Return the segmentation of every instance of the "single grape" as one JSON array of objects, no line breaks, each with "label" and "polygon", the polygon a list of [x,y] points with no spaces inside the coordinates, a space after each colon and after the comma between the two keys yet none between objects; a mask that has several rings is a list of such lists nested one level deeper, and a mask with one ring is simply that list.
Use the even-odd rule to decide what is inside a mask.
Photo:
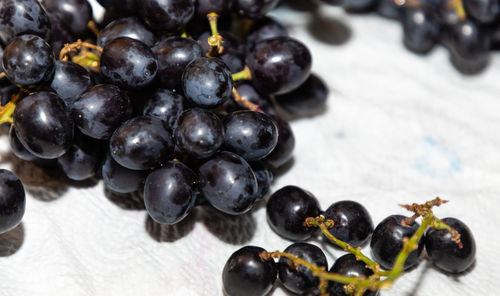
[{"label": "single grape", "polygon": [[158,69],[158,65],[155,56],[149,47],[140,41],[127,37],[119,37],[109,42],[103,49],[100,62],[101,62],[100,68],[103,75],[110,82],[124,88],[133,89],[139,89],[147,85],[153,81],[156,75]]},{"label": "single grape", "polygon": [[147,29],[137,17],[128,17],[115,20],[110,23],[102,30],[100,32],[97,39],[97,46],[104,47],[110,42],[117,38],[124,37],[128,37],[140,41],[149,47],[153,46],[155,42],[155,37],[153,33]]},{"label": "single grape", "polygon": [[267,163],[273,167],[278,168],[282,166],[286,163],[292,158],[292,154],[295,146],[295,138],[292,130],[290,125],[287,121],[276,115],[270,115],[270,117],[273,121],[278,129],[278,140],[277,144],[274,149],[264,160]]},{"label": "single grape", "polygon": [[[372,275],[373,271],[365,266],[367,265],[363,261],[357,260],[353,254],[347,254],[340,257],[336,260],[334,264],[329,271],[330,272],[335,273],[346,276],[353,277],[358,277],[362,276],[366,278]],[[332,295],[339,296],[346,296],[351,295],[346,293],[345,284],[339,283],[330,280],[327,291]],[[379,291],[373,291],[369,290],[365,292],[364,291],[363,296],[375,296],[379,295]]]},{"label": "single grape", "polygon": [[434,265],[443,270],[450,273],[460,273],[465,271],[475,262],[476,248],[475,240],[469,228],[461,221],[455,218],[446,218],[441,220],[460,234],[461,248],[457,243],[453,241],[451,233],[447,230],[439,230],[432,228],[428,230],[424,238],[425,246],[427,253],[431,258]]},{"label": "single grape", "polygon": [[[370,245],[373,257],[384,269],[392,269],[397,256],[402,249],[404,238],[409,238],[418,230],[419,225],[416,221],[410,226],[403,225],[402,222],[406,217],[399,215],[391,215],[378,224],[373,233],[372,236]],[[410,268],[419,262],[418,260],[424,246],[423,242],[421,239],[418,244],[418,248],[410,253],[404,265],[405,270]]]},{"label": "single grape", "polygon": [[144,22],[155,31],[175,31],[188,23],[194,14],[195,8],[194,1],[180,0],[141,0],[143,1],[138,1],[139,9],[138,13]]},{"label": "single grape", "polygon": [[463,0],[463,5],[468,16],[472,17],[481,23],[491,23],[498,19],[500,15],[500,0]]},{"label": "single grape", "polygon": [[35,156],[26,149],[20,141],[16,134],[15,130],[13,126],[12,125],[9,131],[9,140],[12,153],[17,157],[23,160],[28,161],[34,161],[38,158]]},{"label": "single grape", "polygon": [[163,167],[152,172],[146,179],[144,189],[144,200],[146,209],[151,217],[158,223],[167,224],[176,224],[186,217],[189,213],[194,204],[197,193],[196,188],[197,178],[195,173],[183,163],[173,161],[166,163]]},{"label": "single grape", "polygon": [[174,133],[177,147],[183,152],[187,153],[193,157],[200,159],[209,157],[219,150],[224,140],[224,128],[221,121],[213,112],[199,108],[194,108],[186,111],[179,116]]},{"label": "single grape", "polygon": [[403,10],[403,15],[402,20],[404,35],[403,41],[407,48],[412,51],[423,54],[429,52],[433,47],[437,41],[440,33],[439,21],[436,17],[431,7],[423,6],[416,7],[405,7]]},{"label": "single grape", "polygon": [[2,0],[0,3],[0,14],[1,18],[0,25],[0,38],[3,43],[8,44],[14,37],[26,34],[31,34],[39,36],[47,40],[50,35],[51,27],[49,17],[37,0]]},{"label": "single grape", "polygon": [[264,16],[271,10],[279,4],[279,0],[234,0],[233,9],[236,12],[240,15],[245,17],[258,19]]},{"label": "single grape", "polygon": [[145,105],[143,108],[143,115],[155,116],[161,119],[167,123],[169,127],[173,130],[175,129],[177,120],[181,113],[187,109],[188,105],[187,101],[181,94],[164,89],[157,89],[151,97],[147,100]]},{"label": "single grape", "polygon": [[120,165],[108,154],[102,166],[102,175],[105,186],[115,192],[122,193],[129,193],[137,191],[142,189],[143,183],[147,176],[148,171],[132,170],[126,168]]},{"label": "single grape", "polygon": [[270,191],[271,184],[273,181],[274,176],[273,176],[272,172],[268,169],[262,161],[258,161],[250,163],[251,167],[255,174],[258,185],[258,190],[256,195],[256,199],[259,200],[263,199]]},{"label": "single grape", "polygon": [[94,177],[102,161],[103,157],[102,143],[97,140],[85,136],[80,133],[76,133],[75,136],[73,145],[65,154],[58,158],[58,163],[62,170],[69,179],[79,181]]},{"label": "single grape", "polygon": [[51,33],[49,38],[50,42],[49,43],[56,57],[60,56],[60,52],[65,45],[74,42],[76,38],[73,35],[56,15],[48,13],[51,24]]},{"label": "single grape", "polygon": [[53,159],[63,155],[71,147],[73,139],[73,122],[70,117],[69,110],[63,100],[54,93],[43,91],[28,96],[22,99],[16,106],[13,116],[13,123],[16,134],[23,145],[29,152],[40,158],[49,159]]},{"label": "single grape", "polygon": [[298,87],[308,78],[311,69],[312,59],[310,52],[304,44],[294,39],[287,37],[280,37],[272,39],[265,40],[256,44],[253,50],[247,55],[246,62],[252,73],[252,82],[258,90],[270,94],[283,94],[291,91]]},{"label": "single grape", "polygon": [[[295,294],[303,295],[312,290],[316,289],[319,283],[319,278],[313,275],[310,269],[302,265],[297,266],[290,260],[284,257],[280,257],[278,264],[278,276],[284,287]],[[287,247],[283,252],[292,254],[301,259],[305,260],[310,263],[314,264],[319,267],[323,267],[326,269],[328,265],[326,257],[322,250],[318,247],[311,244],[299,242],[300,243],[295,243]]]},{"label": "single grape", "polygon": [[176,89],[181,87],[182,79],[181,81],[182,75],[187,65],[196,58],[203,57],[202,49],[198,43],[192,39],[184,38],[176,36],[172,36],[157,43],[152,49],[158,61],[158,70],[157,79],[161,87],[172,89]]},{"label": "single grape", "polygon": [[358,203],[353,201],[340,201],[333,204],[325,211],[324,215],[326,219],[332,219],[334,222],[334,227],[329,229],[330,234],[354,247],[361,246],[367,242],[373,230],[373,223],[369,213],[368,212],[365,207]]},{"label": "single grape", "polygon": [[260,247],[250,246],[245,246],[232,254],[225,265],[222,273],[223,287],[226,296],[263,296],[268,294],[272,287],[277,277],[277,269],[276,264],[273,259],[265,260],[261,258],[260,253],[266,251]]},{"label": "single grape", "polygon": [[27,87],[45,82],[52,78],[54,70],[55,59],[51,47],[42,38],[35,35],[26,34],[16,38],[6,47],[3,56],[3,69],[8,79],[14,84],[23,87]]},{"label": "single grape", "polygon": [[247,42],[247,47],[252,50],[256,44],[262,41],[279,37],[288,37],[288,30],[284,26],[274,19],[270,17],[264,17],[255,21],[250,28],[250,30],[246,40]]},{"label": "single grape", "polygon": [[228,67],[221,60],[216,58],[200,57],[188,64],[182,76],[183,89],[186,96],[192,103],[200,107],[207,108],[213,108],[219,106],[229,99],[232,93],[233,83],[232,75]]},{"label": "single grape", "polygon": [[74,100],[94,85],[93,77],[81,66],[72,62],[66,61],[56,61],[54,75],[50,87],[70,106]]},{"label": "single grape", "polygon": [[293,115],[300,116],[306,116],[322,110],[325,106],[328,96],[328,89],[324,82],[315,74],[311,74],[307,80],[300,86],[296,89],[286,94],[275,96],[275,100],[284,110]]},{"label": "single grape", "polygon": [[200,189],[204,196],[214,208],[231,215],[238,215],[247,212],[255,202],[257,191],[257,181],[255,175],[250,166],[242,157],[230,152],[219,152],[209,160],[199,167]]},{"label": "single grape", "polygon": [[205,16],[209,13],[217,13],[220,17],[220,15],[224,15],[230,12],[231,7],[233,3],[233,0],[196,0],[196,11],[199,17],[207,17]]},{"label": "single grape", "polygon": [[74,101],[72,108],[72,114],[76,125],[82,133],[90,137],[103,140],[108,139],[119,126],[131,116],[130,99],[117,87],[113,85],[96,85],[84,93]]},{"label": "single grape", "polygon": [[24,215],[26,202],[25,193],[23,185],[17,176],[8,170],[0,169],[0,234],[5,233],[12,229],[20,223]]},{"label": "single grape", "polygon": [[281,236],[289,240],[296,241],[302,241],[311,238],[316,229],[313,227],[306,227],[304,224],[306,218],[319,216],[321,212],[318,200],[309,192],[295,186],[285,186],[271,195],[267,204],[267,219],[272,229]]},{"label": "single grape", "polygon": [[80,35],[84,34],[86,32],[88,24],[92,19],[92,9],[90,4],[85,0],[42,0],[41,3],[44,8],[50,13],[55,15],[73,34]]},{"label": "single grape", "polygon": [[224,146],[225,150],[231,151],[243,157],[248,161],[253,161],[261,159],[270,154],[276,145],[278,140],[278,131],[276,126],[273,122],[270,117],[263,113],[248,111],[239,111],[225,117],[223,121],[224,125]]},{"label": "single grape", "polygon": [[140,116],[131,119],[121,125],[113,134],[110,140],[109,146],[112,157],[121,165],[129,169],[142,170],[152,169],[160,166],[166,163],[172,155],[174,148],[171,133],[165,122],[156,117],[148,116]]}]

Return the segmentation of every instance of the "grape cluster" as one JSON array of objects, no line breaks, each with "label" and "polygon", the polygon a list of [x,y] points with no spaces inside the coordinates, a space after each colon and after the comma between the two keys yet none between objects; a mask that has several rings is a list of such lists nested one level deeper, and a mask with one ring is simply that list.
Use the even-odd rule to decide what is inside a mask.
[{"label": "grape cluster", "polygon": [[[412,249],[405,250],[404,244],[419,231],[420,225],[414,218],[400,215],[392,215],[383,220],[374,228],[370,215],[364,206],[354,201],[345,200],[336,202],[329,206],[325,212],[321,210],[317,199],[309,192],[295,186],[287,186],[271,194],[267,206],[267,220],[272,229],[283,238],[296,242],[279,254],[279,262],[275,263],[264,249],[251,246],[243,247],[230,256],[223,270],[223,286],[227,295],[265,295],[269,292],[277,277],[285,289],[297,295],[319,295],[320,280],[310,267],[297,260],[291,260],[287,256],[292,255],[324,270],[328,267],[326,257],[322,250],[316,246],[305,242],[313,237],[317,230],[310,221],[318,218],[331,224],[326,228],[321,230],[329,241],[351,253],[338,258],[330,269],[331,273],[353,277],[369,277],[381,268],[387,270],[394,268],[401,252],[408,251],[402,269],[407,270],[419,263],[424,247],[434,265],[444,272],[456,274],[466,271],[474,262],[476,251],[475,241],[470,229],[462,222],[455,218],[446,218],[437,222],[446,224],[449,229],[431,225]],[[330,280],[326,289],[328,295],[350,295],[344,284]],[[369,242],[374,262],[368,265],[359,250]],[[378,295],[378,289],[368,289],[363,295]],[[370,265],[381,266],[372,269]]]},{"label": "grape cluster", "polygon": [[20,159],[53,168],[55,164],[70,180],[81,181],[101,177],[107,190],[123,194],[142,192],[146,210],[155,222],[172,225],[178,223],[187,216],[195,205],[207,203],[225,214],[239,215],[247,212],[268,193],[273,177],[272,171],[285,164],[292,156],[295,140],[291,127],[275,108],[279,104],[292,115],[302,116],[323,108],[327,95],[327,87],[317,76],[311,73],[312,59],[310,51],[303,43],[290,37],[284,26],[265,15],[278,4],[278,0],[255,1],[239,0],[196,0],[99,1],[107,11],[103,23],[97,24],[92,18],[92,8],[86,0],[0,0],[0,29],[2,69],[0,123],[11,124],[9,138],[13,154]]},{"label": "grape cluster", "polygon": [[411,0],[407,1],[401,0],[321,0],[328,4],[342,6],[347,12],[360,12],[375,11],[383,17],[400,21],[403,32],[403,42],[406,48],[418,54],[425,54],[431,51],[436,44],[442,44],[449,50],[451,63],[460,71],[467,74],[474,74],[483,70],[488,64],[491,51],[496,50],[500,43],[500,0],[486,0],[482,1],[476,0]]}]

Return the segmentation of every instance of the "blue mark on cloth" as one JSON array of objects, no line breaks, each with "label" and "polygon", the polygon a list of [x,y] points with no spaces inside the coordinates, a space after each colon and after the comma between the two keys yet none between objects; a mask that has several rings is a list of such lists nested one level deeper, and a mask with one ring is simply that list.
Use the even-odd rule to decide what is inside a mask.
[{"label": "blue mark on cloth", "polygon": [[415,162],[415,169],[423,175],[435,178],[444,178],[449,177],[461,170],[461,164],[457,155],[446,147],[441,145],[431,138],[426,136],[423,141],[422,150],[422,155],[417,158]]}]

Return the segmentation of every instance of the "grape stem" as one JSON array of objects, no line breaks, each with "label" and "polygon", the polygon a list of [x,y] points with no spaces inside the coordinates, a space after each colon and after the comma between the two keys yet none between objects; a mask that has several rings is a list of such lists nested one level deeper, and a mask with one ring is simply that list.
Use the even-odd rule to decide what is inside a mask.
[{"label": "grape stem", "polygon": [[217,13],[213,12],[207,14],[207,18],[210,26],[211,32],[212,35],[208,38],[208,44],[210,45],[211,49],[207,54],[207,56],[212,57],[222,54],[223,50],[224,49],[222,45],[224,42],[223,38],[219,33],[217,24],[219,16]]},{"label": "grape stem", "polygon": [[22,97],[22,90],[18,93],[14,94],[9,102],[5,106],[1,106],[0,109],[0,124],[9,123],[13,124],[13,117],[12,117],[17,103]]},{"label": "grape stem", "polygon": [[95,72],[100,72],[100,56],[103,52],[103,48],[93,44],[83,41],[79,39],[75,42],[70,44],[66,44],[63,48],[60,53],[59,59],[63,61],[67,61],[71,57],[72,62],[76,63]]},{"label": "grape stem", "polygon": [[244,69],[242,71],[232,74],[233,81],[250,80],[252,79],[252,74],[248,66],[245,65]]},{"label": "grape stem", "polygon": [[252,103],[245,98],[240,96],[235,87],[234,86],[232,91],[233,93],[234,100],[242,104],[243,106],[252,111],[259,112],[263,112],[263,110],[257,105]]},{"label": "grape stem", "polygon": [[463,1],[461,0],[449,0],[448,5],[450,8],[454,10],[460,20],[465,20],[467,16],[463,5]]},{"label": "grape stem", "polygon": [[100,33],[97,25],[95,21],[94,20],[90,20],[87,25],[88,29],[97,37],[98,37]]},{"label": "grape stem", "polygon": [[0,75],[0,80],[6,77],[6,73],[5,72],[1,72]]}]

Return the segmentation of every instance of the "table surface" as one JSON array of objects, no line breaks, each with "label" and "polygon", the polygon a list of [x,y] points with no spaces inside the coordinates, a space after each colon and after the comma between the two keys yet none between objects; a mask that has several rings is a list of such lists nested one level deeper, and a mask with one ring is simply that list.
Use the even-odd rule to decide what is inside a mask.
[{"label": "table surface", "polygon": [[[297,141],[293,165],[275,180],[273,191],[291,184],[310,190],[325,208],[338,200],[353,199],[365,205],[376,224],[390,214],[407,214],[398,204],[425,201],[438,196],[451,201],[434,212],[440,217],[457,216],[473,230],[477,245],[477,261],[471,271],[461,277],[450,277],[435,270],[429,262],[423,260],[418,267],[402,277],[390,291],[384,291],[381,295],[495,295],[500,286],[494,262],[500,259],[498,228],[500,224],[500,140],[499,136],[500,120],[500,58],[494,54],[489,68],[480,75],[464,76],[453,69],[446,50],[440,47],[427,56],[415,55],[404,49],[400,24],[374,15],[347,15],[342,10],[324,6],[313,14],[283,9],[272,13],[288,26],[292,35],[308,45],[313,55],[313,70],[327,82],[330,92],[327,110],[318,116],[293,120],[292,125]],[[43,201],[38,195],[28,194],[26,213],[21,225],[10,236],[22,237],[22,245],[14,254],[0,259],[0,295],[222,295],[221,271],[228,257],[242,245],[257,245],[270,250],[282,250],[292,243],[274,234],[267,224],[263,205],[246,215],[230,218],[205,210],[198,210],[176,229],[153,225],[143,210],[120,208],[126,198],[106,198],[101,182],[94,186],[62,187],[54,179],[48,178],[42,182],[54,189]],[[311,242],[325,249],[330,264],[344,253],[318,240]],[[35,175],[33,167],[17,165],[17,171]],[[11,247],[12,239],[1,236],[0,248]],[[287,295],[278,286],[271,295]],[[369,246],[363,249],[369,254]]]}]

